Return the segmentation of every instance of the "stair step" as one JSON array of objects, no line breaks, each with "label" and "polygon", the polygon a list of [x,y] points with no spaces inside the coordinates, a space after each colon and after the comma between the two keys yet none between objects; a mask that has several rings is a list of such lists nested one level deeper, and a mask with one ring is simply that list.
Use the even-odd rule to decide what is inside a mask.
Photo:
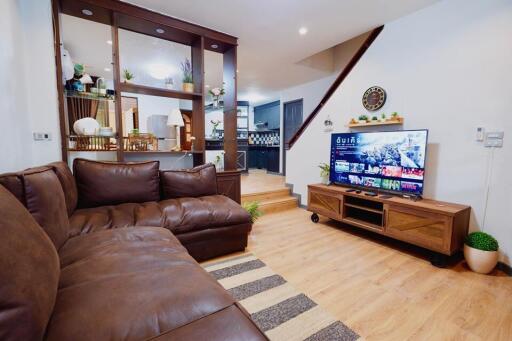
[{"label": "stair step", "polygon": [[287,197],[290,196],[290,189],[288,188],[281,188],[279,189],[261,192],[256,193],[242,194],[241,199],[242,203],[255,201],[260,202],[277,198]]},{"label": "stair step", "polygon": [[265,200],[260,202],[260,210],[265,214],[283,211],[286,210],[298,207],[298,203],[297,198],[290,196],[285,197],[281,197],[270,199]]}]

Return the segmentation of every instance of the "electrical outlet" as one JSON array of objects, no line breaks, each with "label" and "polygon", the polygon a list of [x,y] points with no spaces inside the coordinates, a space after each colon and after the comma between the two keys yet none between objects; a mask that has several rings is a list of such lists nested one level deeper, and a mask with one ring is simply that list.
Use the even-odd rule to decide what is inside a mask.
[{"label": "electrical outlet", "polygon": [[34,132],[33,135],[33,139],[36,141],[50,141],[52,140],[52,136],[51,133],[41,132]]}]

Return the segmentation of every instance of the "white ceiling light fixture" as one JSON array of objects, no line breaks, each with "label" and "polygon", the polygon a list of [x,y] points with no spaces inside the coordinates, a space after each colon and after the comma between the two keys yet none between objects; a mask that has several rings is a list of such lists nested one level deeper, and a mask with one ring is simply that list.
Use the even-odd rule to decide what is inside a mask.
[{"label": "white ceiling light fixture", "polygon": [[299,28],[299,31],[298,31],[300,35],[305,35],[309,32],[308,31],[307,27],[303,27]]},{"label": "white ceiling light fixture", "polygon": [[165,30],[161,28],[157,28],[155,31],[160,34],[166,33],[165,32]]},{"label": "white ceiling light fixture", "polygon": [[113,44],[112,40],[108,40],[106,42],[108,45],[112,45]]},{"label": "white ceiling light fixture", "polygon": [[83,14],[87,16],[92,16],[93,14],[93,12],[91,10],[87,9],[83,9],[82,11],[82,15]]}]

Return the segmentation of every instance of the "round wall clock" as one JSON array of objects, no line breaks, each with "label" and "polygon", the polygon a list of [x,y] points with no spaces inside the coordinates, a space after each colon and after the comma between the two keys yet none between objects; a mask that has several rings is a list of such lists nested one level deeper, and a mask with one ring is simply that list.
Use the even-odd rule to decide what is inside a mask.
[{"label": "round wall clock", "polygon": [[381,108],[385,104],[386,98],[386,93],[384,89],[378,86],[374,86],[365,91],[362,100],[363,105],[367,110],[371,111],[375,111]]}]

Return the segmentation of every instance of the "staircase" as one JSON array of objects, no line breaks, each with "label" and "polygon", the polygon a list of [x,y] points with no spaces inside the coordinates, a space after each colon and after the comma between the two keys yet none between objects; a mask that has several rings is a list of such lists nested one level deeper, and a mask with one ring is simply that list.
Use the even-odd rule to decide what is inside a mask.
[{"label": "staircase", "polygon": [[271,190],[254,193],[244,194],[243,193],[241,199],[242,203],[251,202],[255,201],[259,202],[260,211],[266,214],[278,212],[298,207],[298,201],[296,197],[291,196],[291,190],[288,188],[281,188],[279,189]]}]

